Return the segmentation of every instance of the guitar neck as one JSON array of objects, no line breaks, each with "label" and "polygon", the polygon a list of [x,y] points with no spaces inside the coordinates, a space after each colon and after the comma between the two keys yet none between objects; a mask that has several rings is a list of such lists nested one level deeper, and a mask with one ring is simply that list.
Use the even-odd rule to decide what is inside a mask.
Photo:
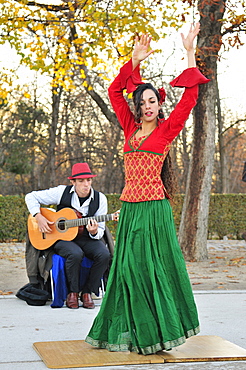
[{"label": "guitar neck", "polygon": [[114,214],[106,214],[108,215],[103,215],[88,217],[74,219],[70,220],[66,220],[65,223],[66,228],[77,227],[81,226],[86,225],[88,224],[90,220],[94,220],[98,222],[110,221],[114,219]]}]

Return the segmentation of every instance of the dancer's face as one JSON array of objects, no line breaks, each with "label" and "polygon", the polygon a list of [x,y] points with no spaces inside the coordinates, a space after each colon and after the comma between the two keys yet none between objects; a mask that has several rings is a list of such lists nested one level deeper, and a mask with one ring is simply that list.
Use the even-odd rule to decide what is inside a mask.
[{"label": "dancer's face", "polygon": [[153,90],[149,89],[145,89],[142,95],[142,97],[140,102],[141,110],[141,115],[142,121],[149,122],[157,121],[156,120],[159,112],[160,106],[156,95]]}]

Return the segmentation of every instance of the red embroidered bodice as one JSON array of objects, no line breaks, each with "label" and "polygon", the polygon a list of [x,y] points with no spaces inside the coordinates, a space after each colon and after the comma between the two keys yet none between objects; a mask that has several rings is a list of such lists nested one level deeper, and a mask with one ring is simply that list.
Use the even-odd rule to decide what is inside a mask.
[{"label": "red embroidered bodice", "polygon": [[188,68],[179,76],[171,82],[172,86],[186,87],[181,99],[172,112],[169,117],[157,126],[148,137],[144,138],[134,139],[134,134],[138,130],[132,113],[123,95],[123,91],[126,87],[128,93],[134,91],[136,87],[141,81],[141,77],[139,71],[139,66],[132,72],[132,62],[131,60],[121,68],[119,74],[112,83],[109,88],[109,94],[110,100],[119,121],[124,131],[125,138],[124,153],[125,175],[125,186],[121,195],[120,199],[124,201],[133,202],[156,200],[163,199],[168,196],[165,190],[160,176],[164,160],[170,148],[172,142],[182,129],[192,109],[196,103],[198,95],[198,85],[210,81],[201,74],[197,68]]}]

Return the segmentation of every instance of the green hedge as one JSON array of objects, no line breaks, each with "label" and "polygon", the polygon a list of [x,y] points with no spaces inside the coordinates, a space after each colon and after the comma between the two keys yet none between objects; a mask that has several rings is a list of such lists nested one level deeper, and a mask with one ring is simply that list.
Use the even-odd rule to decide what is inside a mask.
[{"label": "green hedge", "polygon": [[26,207],[25,202],[23,197],[19,196],[0,196],[0,242],[5,242],[12,241],[21,242],[25,240],[27,228],[26,226],[27,222],[27,218],[29,213]]},{"label": "green hedge", "polygon": [[230,239],[242,239],[241,234],[246,231],[246,194],[214,194],[210,200],[209,218],[208,233],[208,237],[211,239],[218,236],[219,239],[223,238],[223,236],[227,236]]},{"label": "green hedge", "polygon": [[[231,239],[241,239],[241,235],[243,231],[246,231],[246,194],[228,194],[224,195],[218,194],[211,195],[209,214],[208,239],[222,239],[224,235]],[[5,242],[12,241],[21,242],[25,240],[26,232],[26,224],[28,213],[23,197],[19,196],[0,196],[0,242]],[[179,226],[183,201],[183,195],[176,195],[172,206],[177,230]],[[118,194],[107,195],[109,207],[109,213],[112,213],[117,210],[120,209],[121,205]],[[107,224],[115,237],[117,223],[112,221]]]}]

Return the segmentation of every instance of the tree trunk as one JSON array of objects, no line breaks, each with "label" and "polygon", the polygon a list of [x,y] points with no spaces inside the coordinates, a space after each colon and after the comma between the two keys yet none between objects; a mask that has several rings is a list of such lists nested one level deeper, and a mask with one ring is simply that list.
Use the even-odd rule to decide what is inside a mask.
[{"label": "tree trunk", "polygon": [[56,166],[55,168],[56,160],[56,133],[58,125],[59,111],[61,96],[63,89],[62,87],[52,87],[52,117],[51,124],[49,130],[49,149],[47,161],[48,161],[48,171],[47,175],[49,176],[49,186],[52,187],[56,185]]},{"label": "tree trunk", "polygon": [[184,204],[183,208],[179,233],[179,240],[185,259],[192,261],[200,261],[208,258],[207,249],[207,239],[208,219],[211,185],[213,170],[215,147],[216,115],[216,89],[217,61],[218,55],[221,45],[221,22],[225,9],[225,1],[220,0],[208,1],[198,0],[198,8],[200,13],[200,17],[201,30],[198,37],[198,41],[197,45],[198,49],[197,59],[199,68],[211,81],[207,84],[200,86],[200,91],[198,101],[194,111],[194,133],[193,144]]},{"label": "tree trunk", "polygon": [[[32,138],[32,147],[30,151],[30,162],[31,166],[30,177],[30,183],[31,189],[37,189],[37,182],[35,174],[35,160],[36,162],[35,153],[35,144],[34,146],[35,134],[33,133],[31,134]],[[37,127],[36,126],[37,121],[36,119],[37,101],[37,87],[36,82],[35,80],[34,99],[33,105],[34,109],[34,115],[32,121],[33,128]]]},{"label": "tree trunk", "polygon": [[223,194],[228,193],[229,193],[229,175],[227,163],[226,153],[226,149],[224,139],[223,130],[224,122],[221,111],[220,97],[219,95],[218,80],[216,85],[217,89],[217,96],[216,101],[217,111],[218,129],[218,133],[219,155],[219,172],[220,176],[219,183],[219,192]]}]

